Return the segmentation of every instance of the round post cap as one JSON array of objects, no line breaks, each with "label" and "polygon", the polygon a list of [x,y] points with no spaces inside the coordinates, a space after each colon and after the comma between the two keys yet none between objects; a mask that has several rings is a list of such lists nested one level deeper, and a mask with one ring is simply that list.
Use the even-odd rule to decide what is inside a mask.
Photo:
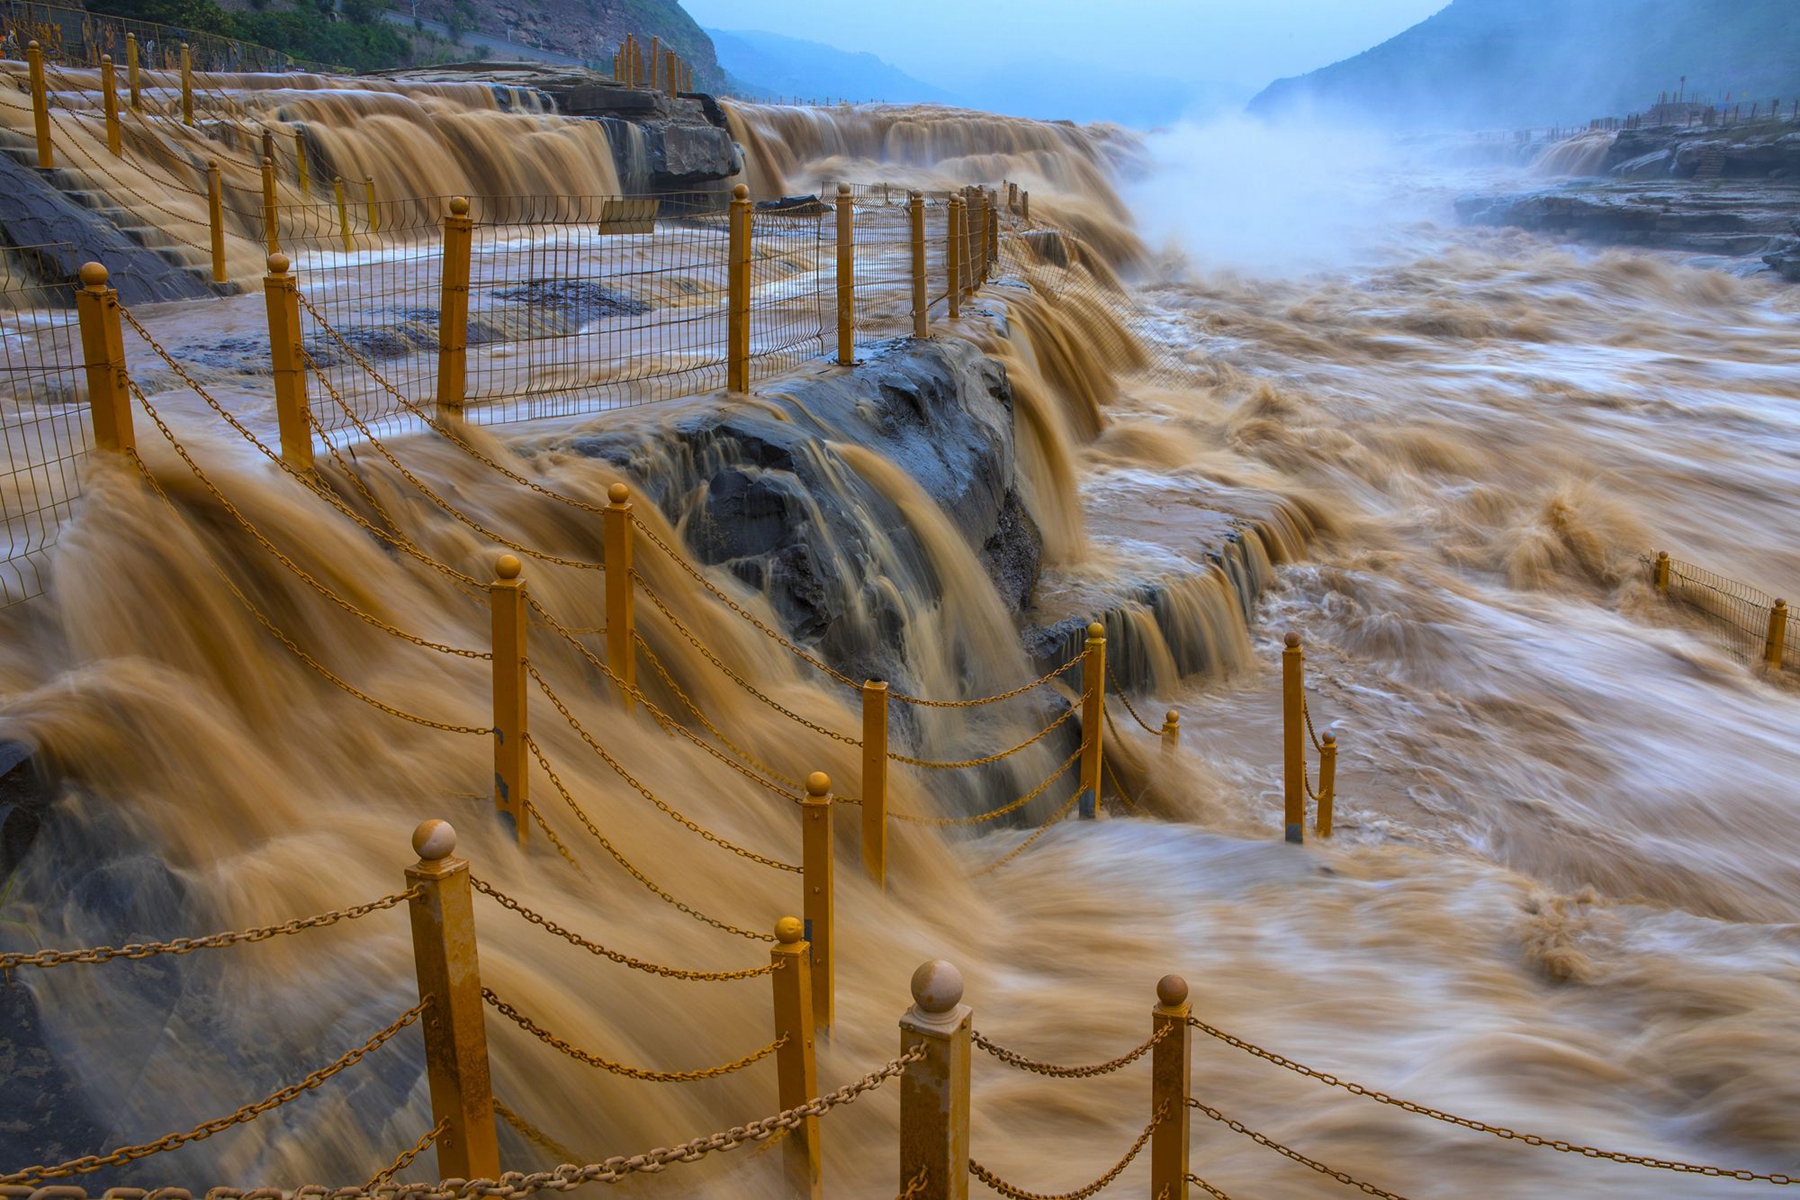
[{"label": "round post cap", "polygon": [[630,492],[626,484],[619,482],[615,482],[608,488],[608,497],[613,505],[623,505],[629,500]]},{"label": "round post cap", "polygon": [[1180,722],[1179,714],[1175,709],[1170,709],[1166,712],[1165,719],[1165,723],[1170,726],[1178,726]]},{"label": "round post cap", "polygon": [[809,797],[822,797],[830,793],[832,784],[830,776],[824,772],[815,771],[807,777],[805,784]]},{"label": "round post cap", "polygon": [[1328,731],[1321,736],[1322,744],[1331,746],[1335,748],[1336,738],[1334,733]]},{"label": "round post cap", "polygon": [[1285,634],[1284,639],[1285,646],[1290,649],[1296,649],[1300,647],[1301,643],[1301,635],[1296,631],[1290,630]]},{"label": "round post cap", "polygon": [[801,919],[791,916],[785,916],[776,923],[774,931],[778,942],[784,945],[794,945],[803,940],[804,932],[804,925]]},{"label": "round post cap", "polygon": [[290,260],[285,254],[277,253],[268,256],[266,264],[270,273],[277,276],[284,275],[289,271],[291,264]]},{"label": "round post cap", "polygon": [[1091,639],[1103,639],[1105,635],[1105,626],[1099,621],[1091,622],[1087,627],[1087,636]]},{"label": "round post cap", "polygon": [[102,54],[101,61],[103,65],[111,64],[113,61],[111,54]]},{"label": "round post cap", "polygon": [[502,554],[496,561],[495,568],[497,576],[501,579],[508,580],[517,578],[522,570],[522,561],[513,554]]},{"label": "round post cap", "polygon": [[37,40],[34,39],[28,42],[28,50],[36,50],[40,48]]},{"label": "round post cap", "polygon": [[451,199],[449,206],[452,214],[459,217],[466,216],[470,210],[470,205],[467,197],[457,196]]},{"label": "round post cap", "polygon": [[1161,978],[1156,985],[1156,991],[1159,1002],[1164,1008],[1176,1008],[1187,1001],[1190,993],[1188,984],[1181,976],[1170,974]]},{"label": "round post cap", "polygon": [[92,288],[105,286],[109,278],[109,273],[106,267],[98,262],[90,261],[82,265],[79,269],[78,276],[83,285]]},{"label": "round post cap", "polygon": [[749,190],[746,184],[740,183],[733,188],[733,196],[734,200],[741,201],[747,200],[749,196]]},{"label": "round post cap", "polygon": [[456,834],[452,826],[446,821],[434,818],[421,822],[414,830],[411,839],[412,848],[422,861],[439,861],[448,857],[454,852],[457,842]]},{"label": "round post cap", "polygon": [[841,196],[848,195],[851,191],[851,185],[845,182],[838,182],[836,192]]},{"label": "round post cap", "polygon": [[916,1006],[924,1013],[938,1015],[949,1013],[961,1002],[964,992],[964,981],[958,968],[948,961],[939,959],[921,964],[911,976],[910,989]]}]

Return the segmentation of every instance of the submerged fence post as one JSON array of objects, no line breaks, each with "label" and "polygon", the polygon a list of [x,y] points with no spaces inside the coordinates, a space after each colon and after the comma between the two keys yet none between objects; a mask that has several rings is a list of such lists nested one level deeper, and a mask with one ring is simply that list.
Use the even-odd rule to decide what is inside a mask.
[{"label": "submerged fence post", "polygon": [[1765,646],[1765,660],[1770,667],[1778,671],[1783,668],[1785,635],[1787,625],[1788,607],[1785,600],[1777,598],[1774,602],[1769,614]]},{"label": "submerged fence post", "polygon": [[964,216],[964,202],[961,196],[952,195],[949,200],[947,224],[946,251],[946,276],[949,319],[955,320],[960,316],[961,275],[961,235]]},{"label": "submerged fence post", "polygon": [[628,712],[635,707],[636,667],[634,614],[635,590],[633,576],[633,513],[628,486],[615,482],[609,489],[609,503],[603,519],[604,581],[608,664],[620,687],[622,702]]},{"label": "submerged fence post", "polygon": [[472,249],[472,225],[469,202],[465,197],[453,197],[444,221],[439,332],[439,352],[436,407],[439,420],[456,420],[462,415],[466,393],[466,353]]},{"label": "submerged fence post", "polygon": [[987,240],[988,254],[986,278],[991,280],[999,262],[1000,235],[999,228],[999,215],[997,197],[991,197],[987,210]]},{"label": "submerged fence post", "polygon": [[1180,720],[1178,712],[1170,708],[1166,713],[1164,723],[1161,730],[1161,745],[1165,756],[1173,757],[1178,752],[1180,736]]},{"label": "submerged fence post", "polygon": [[296,126],[293,131],[294,151],[297,173],[297,186],[303,198],[310,194],[310,177],[308,161],[305,149],[304,134],[303,128]]},{"label": "submerged fence post", "polygon": [[511,554],[502,554],[496,561],[496,578],[489,586],[492,623],[495,805],[512,824],[516,843],[523,849],[527,839],[528,771],[526,746],[528,706],[526,659],[528,604],[521,560]]},{"label": "submerged fence post", "polygon": [[347,255],[354,250],[354,242],[348,215],[345,190],[341,175],[334,178],[334,195],[337,211],[340,234],[344,251]]},{"label": "submerged fence post", "polygon": [[277,252],[267,259],[268,274],[265,278],[265,295],[270,335],[278,424],[283,459],[300,470],[308,471],[313,468],[312,434],[307,394],[306,367],[299,314],[298,281],[289,272],[290,260]]},{"label": "submerged fence post", "polygon": [[223,223],[222,182],[221,169],[217,161],[209,161],[207,172],[211,263],[212,280],[216,284],[225,284],[228,278],[225,255],[225,233]]},{"label": "submerged fence post", "polygon": [[42,52],[37,40],[31,40],[27,47],[27,58],[29,66],[29,83],[34,120],[37,160],[40,169],[49,170],[55,167]]},{"label": "submerged fence post", "polygon": [[135,111],[141,110],[140,51],[135,33],[127,33],[126,38],[126,51],[127,75],[130,107]]},{"label": "submerged fence post", "polygon": [[812,948],[812,987],[814,1016],[817,1030],[827,1034],[833,1021],[834,974],[832,957],[833,941],[833,805],[830,776],[822,772],[812,772],[805,781],[806,796],[803,802],[803,901],[804,935]]},{"label": "submerged fence post", "polygon": [[181,100],[182,123],[190,127],[194,126],[192,79],[192,62],[190,46],[184,42],[180,48]]},{"label": "submerged fence post", "polygon": [[122,156],[122,134],[120,126],[115,65],[110,55],[103,55],[100,64],[104,119],[106,125],[108,150],[115,157]]},{"label": "submerged fence post", "polygon": [[[775,926],[776,944],[771,951],[775,1036],[778,1041],[785,1040],[776,1051],[779,1111],[797,1108],[818,1095],[815,1048],[815,1023],[812,1003],[810,950],[800,918],[784,917]],[[807,1116],[784,1140],[785,1168],[794,1192],[818,1200],[822,1194],[822,1159],[817,1116]]]},{"label": "submerged fence post", "polygon": [[937,960],[920,965],[910,980],[913,1003],[900,1020],[902,1054],[922,1046],[926,1053],[901,1075],[899,1190],[922,1200],[966,1200],[968,1193],[971,1039],[971,1009],[961,1003],[964,989],[961,974],[949,961]]},{"label": "submerged fence post", "polygon": [[375,185],[371,175],[365,175],[364,183],[368,226],[371,233],[377,235],[380,231],[380,224]]},{"label": "submerged fence post", "polygon": [[1080,794],[1078,813],[1080,819],[1089,820],[1096,818],[1099,804],[1103,757],[1104,696],[1106,673],[1106,642],[1104,625],[1094,621],[1088,626],[1082,668],[1083,699],[1082,730],[1083,739],[1080,766]]},{"label": "submerged fence post", "polygon": [[272,158],[265,156],[262,161],[263,216],[266,251],[270,256],[280,253],[278,206],[274,163]]},{"label": "submerged fence post", "polygon": [[98,262],[88,262],[79,269],[80,286],[76,298],[96,449],[135,452],[133,421],[123,345],[121,320],[116,290],[109,286],[107,269]]},{"label": "submerged fence post", "polygon": [[1158,1004],[1152,1011],[1152,1034],[1161,1038],[1152,1049],[1152,1082],[1151,1115],[1165,1114],[1152,1135],[1150,1150],[1151,1183],[1149,1192],[1153,1200],[1188,1200],[1189,1130],[1187,1103],[1191,1088],[1189,987],[1184,979],[1173,974],[1162,977],[1156,988]]},{"label": "submerged fence post", "polygon": [[1296,844],[1302,843],[1305,806],[1304,656],[1299,633],[1290,630],[1286,635],[1283,656],[1283,760],[1285,841]]},{"label": "submerged fence post", "polygon": [[848,366],[854,363],[855,304],[854,281],[854,206],[850,185],[839,182],[837,189],[836,214],[837,236],[836,264],[837,272],[837,328],[839,365]]},{"label": "submerged fence post", "polygon": [[734,189],[729,218],[728,353],[728,391],[747,392],[749,388],[749,337],[751,234],[751,206],[746,185],[739,184]]},{"label": "submerged fence post", "polygon": [[1654,569],[1654,583],[1657,590],[1666,593],[1669,589],[1671,569],[1670,556],[1664,551],[1658,553]]},{"label": "submerged fence post", "polygon": [[1327,732],[1321,737],[1320,760],[1320,783],[1317,808],[1316,828],[1319,838],[1331,838],[1334,812],[1335,771],[1338,748],[1334,732]]},{"label": "submerged fence post", "polygon": [[885,890],[886,829],[886,800],[888,776],[889,693],[887,683],[869,680],[862,685],[862,762],[861,859],[865,873]]},{"label": "submerged fence post", "polygon": [[1030,220],[1029,202],[1029,191],[1021,191],[1021,219],[1028,224]]},{"label": "submerged fence post", "polygon": [[404,872],[409,889],[417,889],[409,904],[419,996],[429,1002],[421,1020],[433,1122],[448,1122],[435,1144],[440,1178],[499,1178],[498,1150],[468,861],[453,857],[457,838],[451,825],[441,820],[426,820],[415,829],[411,843],[420,860]]},{"label": "submerged fence post", "polygon": [[924,196],[922,190],[914,189],[910,193],[908,202],[911,242],[912,311],[915,337],[925,338],[930,336],[928,307],[929,309]]}]

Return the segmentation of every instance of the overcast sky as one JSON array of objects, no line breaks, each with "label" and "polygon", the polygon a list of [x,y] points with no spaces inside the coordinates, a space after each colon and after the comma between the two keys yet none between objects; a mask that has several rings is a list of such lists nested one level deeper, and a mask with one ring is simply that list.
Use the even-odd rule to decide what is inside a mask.
[{"label": "overcast sky", "polygon": [[1035,61],[1048,65],[1090,64],[1119,81],[1135,70],[1157,78],[1189,81],[1198,89],[1219,84],[1249,93],[1280,77],[1301,73],[1359,52],[1399,32],[1445,6],[1448,0],[838,0],[825,4],[775,0],[681,0],[702,26],[731,30],[754,29],[823,42],[842,49],[871,51],[921,80],[954,90],[980,62],[1010,73]]}]

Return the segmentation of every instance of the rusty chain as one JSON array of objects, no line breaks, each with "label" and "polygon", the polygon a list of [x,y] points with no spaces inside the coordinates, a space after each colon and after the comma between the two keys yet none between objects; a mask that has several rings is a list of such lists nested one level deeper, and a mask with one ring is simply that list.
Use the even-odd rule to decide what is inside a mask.
[{"label": "rusty chain", "polygon": [[580,872],[581,866],[552,826],[550,826],[540,810],[526,798],[525,807],[529,816],[560,856],[571,866]]},{"label": "rusty chain", "polygon": [[1064,1193],[1039,1193],[1026,1191],[1006,1182],[971,1157],[968,1170],[991,1189],[1010,1200],[1085,1200],[1108,1187],[1130,1164],[1149,1142],[1155,1130],[1168,1115],[1168,1102],[1164,1101],[1143,1131],[1118,1163],[1098,1179],[1083,1187]]},{"label": "rusty chain", "polygon": [[610,1060],[574,1045],[546,1030],[503,1000],[490,988],[483,986],[482,996],[489,1006],[544,1043],[572,1059],[615,1074],[640,1081],[664,1083],[701,1081],[732,1074],[766,1058],[787,1042],[786,1035],[745,1056],[721,1065],[687,1071],[663,1071],[626,1065]]},{"label": "rusty chain", "polygon": [[495,1113],[526,1140],[548,1152],[554,1161],[560,1164],[573,1164],[581,1157],[565,1145],[557,1141],[540,1128],[530,1122],[497,1097],[493,1100]]},{"label": "rusty chain", "polygon": [[1076,804],[1085,788],[1078,788],[1076,792],[1033,833],[1018,846],[1003,857],[978,871],[972,873],[970,878],[979,878],[998,870],[1019,856],[1054,825],[1060,821]]},{"label": "rusty chain", "polygon": [[185,1132],[168,1134],[152,1142],[125,1147],[102,1156],[84,1156],[53,1166],[37,1165],[0,1177],[0,1185],[69,1177],[127,1163],[207,1138],[224,1130],[251,1120],[292,1100],[304,1092],[315,1089],[385,1043],[401,1030],[419,1019],[430,1001],[427,997],[363,1043],[298,1082],[279,1089],[258,1102],[241,1107],[231,1114],[204,1122]]},{"label": "rusty chain", "polygon": [[773,943],[776,939],[773,934],[761,933],[738,927],[706,915],[678,900],[651,880],[618,851],[580,807],[549,763],[535,739],[526,734],[525,743],[561,797],[588,831],[618,864],[655,895],[692,918],[726,932],[748,939]]},{"label": "rusty chain", "polygon": [[912,1179],[906,1182],[902,1191],[896,1196],[896,1200],[912,1200],[924,1191],[929,1177],[929,1165],[921,1167]]},{"label": "rusty chain", "polygon": [[1071,705],[1048,725],[1023,742],[1007,750],[974,759],[954,761],[941,761],[920,759],[893,752],[887,754],[890,760],[921,768],[942,770],[974,768],[1000,761],[1022,752],[1046,737],[1071,719],[1077,711],[1077,706]]},{"label": "rusty chain", "polygon": [[1113,1073],[1135,1062],[1167,1037],[1174,1024],[1164,1024],[1147,1040],[1125,1054],[1107,1062],[1086,1066],[1063,1066],[1032,1059],[994,1043],[977,1030],[972,1032],[972,1040],[975,1045],[1006,1064],[1036,1074],[1058,1078],[1090,1078]]},{"label": "rusty chain", "polygon": [[631,576],[644,594],[681,635],[710,662],[745,692],[790,720],[827,737],[848,745],[861,747],[861,740],[830,729],[806,718],[785,707],[758,689],[724,662],[680,621],[643,576],[634,569]]},{"label": "rusty chain", "polygon": [[197,938],[177,938],[166,942],[130,943],[117,947],[104,946],[73,950],[44,950],[33,953],[0,953],[0,971],[22,966],[46,968],[69,963],[98,964],[116,959],[139,960],[163,954],[180,955],[197,950],[260,942],[276,937],[324,927],[395,907],[418,896],[420,890],[413,888],[371,902],[274,925],[239,931],[228,931]]},{"label": "rusty chain", "polygon": [[1191,1016],[1188,1024],[1213,1038],[1297,1074],[1345,1091],[1404,1111],[1500,1138],[1587,1157],[1681,1173],[1769,1183],[1783,1187],[1800,1183],[1800,1176],[1716,1167],[1610,1151],[1492,1125],[1398,1098],[1311,1068],[1222,1031]]},{"label": "rusty chain", "polygon": [[1189,1098],[1186,1102],[1189,1107],[1199,1110],[1212,1119],[1259,1144],[1343,1184],[1384,1200],[1405,1200],[1405,1198],[1320,1163],[1247,1127],[1196,1099]]},{"label": "rusty chain", "polygon": [[944,708],[964,708],[984,706],[1014,698],[1041,686],[1062,675],[1082,661],[1085,655],[1084,650],[1049,672],[1030,682],[1006,692],[974,699],[950,701],[932,700],[895,692],[890,693],[890,698],[901,702],[923,707]]},{"label": "rusty chain", "polygon": [[406,481],[441,510],[471,530],[506,548],[544,562],[590,571],[604,571],[604,564],[585,560],[574,559],[535,549],[510,539],[465,513],[445,499],[406,467],[356,413],[324,373],[320,371],[310,352],[302,348],[301,353],[307,364],[325,387],[332,400],[363,436],[364,440]]},{"label": "rusty chain", "polygon": [[627,967],[667,978],[692,981],[729,981],[769,975],[775,967],[773,963],[761,967],[731,971],[708,972],[680,969],[644,961],[605,947],[564,928],[478,877],[471,875],[471,887],[529,922],[572,944]]},{"label": "rusty chain", "polygon": [[[355,687],[306,651],[257,607],[202,544],[202,554],[221,581],[258,624],[279,641],[303,663],[324,679],[348,694],[389,715],[425,727],[447,732],[485,736],[492,733],[492,728],[457,725],[419,716],[383,702]],[[128,449],[123,452],[128,455],[150,487],[173,511],[177,511],[172,500],[134,449]],[[143,395],[133,383],[131,390],[142,403]]]},{"label": "rusty chain", "polygon": [[392,1179],[394,1175],[408,1166],[426,1149],[434,1144],[448,1126],[450,1119],[447,1115],[420,1138],[416,1144],[404,1151],[387,1167],[370,1179],[363,1187],[363,1192],[374,1192],[376,1188]]},{"label": "rusty chain", "polygon": [[131,391],[164,438],[203,487],[245,532],[284,567],[321,596],[349,614],[369,625],[417,646],[449,655],[476,660],[491,661],[492,653],[459,648],[432,641],[406,631],[368,612],[330,588],[280,549],[252,523],[207,475],[191,456],[136,384],[132,382]]},{"label": "rusty chain", "polygon": [[804,786],[801,781],[785,774],[763,762],[728,736],[704,714],[693,699],[680,686],[641,633],[634,630],[633,635],[638,647],[654,670],[677,699],[711,734],[751,767],[772,779],[794,789],[797,794]]},{"label": "rusty chain", "polygon": [[1220,1189],[1195,1174],[1188,1174],[1185,1179],[1190,1183],[1202,1189],[1217,1200],[1232,1200],[1229,1196]]},{"label": "rusty chain", "polygon": [[621,691],[643,705],[660,725],[679,734],[702,750],[758,785],[794,803],[801,803],[800,797],[788,792],[778,784],[762,777],[750,768],[708,743],[676,720],[633,684],[627,683],[603,660],[586,647],[533,596],[528,593],[525,598],[529,608],[591,665],[600,672]]},{"label": "rusty chain", "polygon": [[[1110,781],[1114,789],[1116,799],[1126,805],[1131,812],[1141,815],[1142,811],[1136,802],[1132,800],[1117,777],[1113,769],[1111,756],[1103,755],[1101,761],[1106,778]],[[1109,716],[1108,723],[1110,729],[1111,723]]]},{"label": "rusty chain", "polygon": [[1147,733],[1160,738],[1162,731],[1147,724],[1132,704],[1124,688],[1118,679],[1110,661],[1106,665],[1108,677],[1112,684],[1115,695],[1123,702],[1126,709],[1136,723]]},{"label": "rusty chain", "polygon": [[[196,380],[149,332],[125,305],[121,304],[117,308],[123,319],[167,366],[221,418],[251,446],[297,482],[377,539],[406,554],[466,587],[485,589],[480,580],[434,558],[419,548],[409,539],[380,529],[357,512],[313,475],[296,467],[259,438]],[[141,401],[141,393],[134,385],[133,390]]]},{"label": "rusty chain", "polygon": [[752,851],[714,833],[672,807],[622,766],[582,725],[533,664],[526,662],[528,672],[546,697],[585,744],[626,783],[666,815],[705,840],[752,862],[784,872],[803,874],[803,868]]},{"label": "rusty chain", "polygon": [[1023,807],[1042,794],[1047,788],[1070,769],[1081,757],[1083,749],[1078,747],[1076,751],[1046,779],[1025,795],[994,810],[971,816],[945,817],[928,817],[893,811],[889,813],[892,818],[904,822],[939,827],[967,826],[984,823],[1006,815]]}]

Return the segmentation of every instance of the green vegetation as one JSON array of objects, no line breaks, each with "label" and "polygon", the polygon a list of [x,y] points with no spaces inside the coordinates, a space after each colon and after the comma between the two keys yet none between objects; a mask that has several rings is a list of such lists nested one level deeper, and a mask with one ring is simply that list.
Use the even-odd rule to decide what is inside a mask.
[{"label": "green vegetation", "polygon": [[169,25],[268,46],[304,61],[359,71],[411,64],[427,56],[427,48],[415,44],[415,35],[381,19],[385,6],[377,0],[345,0],[339,19],[333,19],[331,0],[293,0],[291,7],[278,7],[267,0],[245,12],[228,12],[213,0],[90,0],[89,11]]}]

